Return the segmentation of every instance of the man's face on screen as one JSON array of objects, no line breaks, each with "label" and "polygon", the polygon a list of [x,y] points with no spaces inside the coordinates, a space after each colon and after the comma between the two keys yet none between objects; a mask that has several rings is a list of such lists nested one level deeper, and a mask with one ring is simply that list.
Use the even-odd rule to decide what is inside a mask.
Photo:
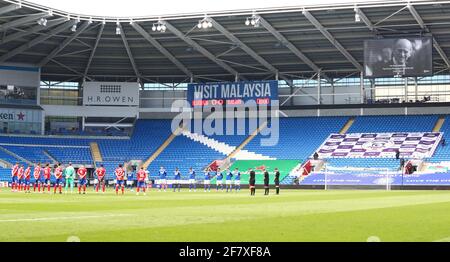
[{"label": "man's face on screen", "polygon": [[396,42],[394,49],[394,62],[397,64],[405,65],[412,54],[412,50],[413,48],[412,44],[409,40],[405,39],[401,39]]}]

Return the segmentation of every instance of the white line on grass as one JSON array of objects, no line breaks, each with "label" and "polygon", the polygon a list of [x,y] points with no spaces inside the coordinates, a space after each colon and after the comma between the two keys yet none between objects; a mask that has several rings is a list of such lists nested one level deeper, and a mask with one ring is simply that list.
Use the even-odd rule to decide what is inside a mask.
[{"label": "white line on grass", "polygon": [[446,238],[445,238],[433,241],[434,242],[450,242],[450,237]]},{"label": "white line on grass", "polygon": [[132,216],[129,214],[113,214],[109,215],[105,215],[89,216],[81,216],[61,217],[48,217],[36,218],[12,219],[0,220],[0,224],[2,222],[14,222],[33,221],[46,221],[51,220],[70,219],[79,219],[98,218],[111,217],[115,217]]}]

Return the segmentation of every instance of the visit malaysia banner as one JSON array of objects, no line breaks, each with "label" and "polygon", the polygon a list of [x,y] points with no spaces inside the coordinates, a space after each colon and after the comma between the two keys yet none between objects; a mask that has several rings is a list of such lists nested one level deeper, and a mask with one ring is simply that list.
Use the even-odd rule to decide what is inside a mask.
[{"label": "visit malaysia banner", "polygon": [[187,99],[192,106],[213,106],[228,105],[235,106],[244,105],[245,102],[252,100],[259,105],[270,105],[272,100],[278,100],[278,81],[247,81],[243,82],[232,82],[210,83],[196,83],[188,84]]}]

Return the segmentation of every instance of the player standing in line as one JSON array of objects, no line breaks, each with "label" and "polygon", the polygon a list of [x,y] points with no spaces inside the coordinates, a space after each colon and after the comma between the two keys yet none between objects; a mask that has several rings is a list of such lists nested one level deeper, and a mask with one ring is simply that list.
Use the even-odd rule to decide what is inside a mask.
[{"label": "player standing in line", "polygon": [[249,184],[250,192],[252,196],[255,196],[255,190],[256,192],[255,184],[256,180],[255,177],[256,175],[254,170],[250,168],[249,171],[250,176],[249,177]]},{"label": "player standing in line", "polygon": [[41,167],[39,162],[34,168],[34,170],[33,175],[35,179],[34,186],[34,192],[36,192],[36,187],[38,187],[38,192],[40,192],[41,184]]},{"label": "player standing in line", "polygon": [[25,168],[24,170],[23,165],[20,165],[18,174],[17,175],[18,179],[19,177],[19,191],[22,191],[22,189],[24,185],[25,184],[23,180],[24,178],[25,172]]},{"label": "player standing in line", "polygon": [[178,192],[180,192],[181,186],[180,179],[181,181],[181,174],[178,168],[179,167],[177,167],[174,172],[174,182],[172,186],[173,188],[173,192],[177,191],[176,190],[176,188],[178,188]]},{"label": "player standing in line", "polygon": [[240,185],[240,181],[241,175],[238,169],[239,168],[235,168],[234,175],[234,180],[235,190],[236,192],[240,191],[241,187]]},{"label": "player standing in line", "polygon": [[116,179],[116,195],[118,195],[119,187],[121,187],[122,195],[124,194],[124,187],[125,189],[124,181],[125,171],[122,167],[122,164],[119,164],[115,171]]},{"label": "player standing in line", "polygon": [[265,168],[264,170],[264,185],[265,191],[264,195],[269,195],[269,174],[267,170]]},{"label": "player standing in line", "polygon": [[28,166],[25,171],[24,178],[24,187],[25,193],[31,193],[30,190],[30,184],[31,170],[31,166]]},{"label": "player standing in line", "polygon": [[127,185],[127,189],[130,189],[128,190],[133,191],[132,186],[133,188],[134,182],[134,178],[135,170],[133,170],[127,174],[127,179],[126,183]]},{"label": "player standing in line", "polygon": [[196,192],[196,187],[195,172],[192,168],[191,166],[189,169],[189,192],[191,192],[192,188],[194,188],[194,192]]},{"label": "player standing in line", "polygon": [[145,182],[147,178],[147,174],[146,173],[143,166],[139,170],[136,175],[137,179],[137,186],[136,191],[137,189],[136,195],[140,195],[139,194],[141,187],[143,190],[143,194],[146,195],[146,184]]},{"label": "player standing in line", "polygon": [[95,172],[97,174],[97,178],[98,182],[97,181],[96,189],[95,189],[98,194],[99,191],[99,187],[102,186],[102,192],[105,193],[105,178],[106,170],[103,166],[103,164],[101,164],[100,167],[97,168]]},{"label": "player standing in line", "polygon": [[51,168],[49,163],[47,163],[46,166],[43,171],[44,184],[43,185],[43,192],[45,192],[45,185],[47,185],[47,190],[50,194],[51,180]]},{"label": "player standing in line", "polygon": [[87,169],[82,165],[77,171],[78,177],[79,175],[78,184],[78,190],[80,195],[81,193],[81,188],[83,188],[83,194],[86,194],[86,184],[87,182],[86,177],[87,173]]},{"label": "player standing in line", "polygon": [[274,170],[275,172],[275,176],[274,180],[276,191],[276,195],[279,195],[280,183],[279,176],[280,178],[280,173],[278,169],[279,168],[275,168]]},{"label": "player standing in line", "polygon": [[11,176],[12,180],[11,187],[12,192],[13,192],[17,191],[18,185],[18,177],[19,163],[16,163],[12,168],[11,172]]},{"label": "player standing in line", "polygon": [[54,194],[56,194],[56,191],[58,187],[59,189],[59,194],[62,194],[63,175],[63,171],[61,166],[59,165],[61,164],[55,164],[54,169],[54,175],[56,179],[54,187]]},{"label": "player standing in line", "polygon": [[66,168],[64,170],[66,182],[65,187],[65,194],[67,194],[69,185],[70,185],[70,190],[71,194],[73,194],[74,182],[75,174],[75,170],[73,167],[71,162],[69,162],[69,166]]},{"label": "player standing in line", "polygon": [[211,188],[210,181],[211,177],[210,168],[208,168],[205,170],[204,181],[204,192],[208,191],[207,190],[207,188],[209,193]]},{"label": "player standing in line", "polygon": [[226,183],[226,192],[228,193],[230,189],[230,192],[232,192],[232,183],[233,173],[229,170],[231,169],[227,168]]},{"label": "player standing in line", "polygon": [[24,185],[24,166],[22,165],[20,165],[20,167],[18,171],[18,177],[19,191],[22,191],[22,189]]},{"label": "player standing in line", "polygon": [[223,175],[220,168],[217,168],[216,175],[216,191],[220,190],[219,189],[219,185],[222,191],[223,191]]},{"label": "player standing in line", "polygon": [[160,192],[163,187],[165,193],[167,188],[167,183],[166,176],[167,178],[167,173],[163,166],[161,166],[159,172],[159,183],[160,185],[159,190]]}]

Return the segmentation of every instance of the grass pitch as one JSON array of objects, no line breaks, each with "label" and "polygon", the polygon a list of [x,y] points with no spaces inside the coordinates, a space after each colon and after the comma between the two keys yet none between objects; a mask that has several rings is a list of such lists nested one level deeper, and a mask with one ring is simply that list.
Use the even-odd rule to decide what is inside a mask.
[{"label": "grass pitch", "polygon": [[128,241],[227,241],[231,242],[246,241],[424,241],[450,241],[450,191],[355,191],[332,190],[328,191],[310,190],[282,190],[280,195],[263,196],[263,190],[257,190],[255,197],[250,197],[247,189],[238,193],[211,192],[206,193],[201,190],[180,193],[151,191],[145,196],[136,196],[134,192],[126,191],[125,196],[117,196],[111,191],[104,195],[95,193],[91,190],[85,195],[71,194],[65,195],[12,193],[5,188],[0,193],[0,241]]}]

